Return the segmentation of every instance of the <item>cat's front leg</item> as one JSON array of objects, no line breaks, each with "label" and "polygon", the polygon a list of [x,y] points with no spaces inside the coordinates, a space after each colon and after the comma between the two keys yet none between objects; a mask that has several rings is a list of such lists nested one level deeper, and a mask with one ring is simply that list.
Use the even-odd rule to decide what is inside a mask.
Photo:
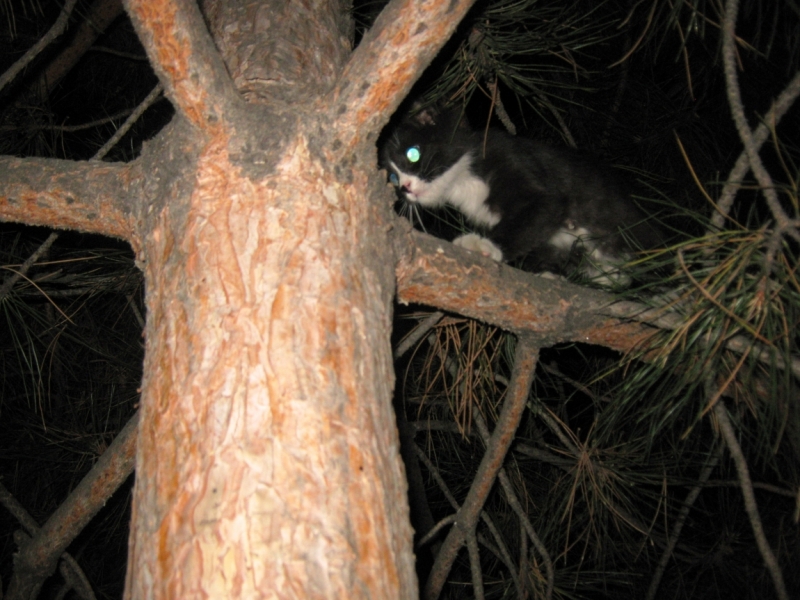
[{"label": "cat's front leg", "polygon": [[462,235],[453,240],[453,243],[468,250],[478,252],[499,262],[503,261],[503,254],[501,249],[490,240],[474,233]]}]

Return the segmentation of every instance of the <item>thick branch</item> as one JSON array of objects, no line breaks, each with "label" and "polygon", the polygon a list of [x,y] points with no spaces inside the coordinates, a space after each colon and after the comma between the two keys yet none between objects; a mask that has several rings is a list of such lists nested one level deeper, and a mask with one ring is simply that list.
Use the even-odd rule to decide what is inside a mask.
[{"label": "thick branch", "polygon": [[74,539],[106,503],[108,499],[133,471],[138,417],[138,412],[130,419],[92,469],[68,497],[51,516],[35,537],[22,544],[20,550],[15,556],[15,568],[7,594],[8,600],[34,598],[45,579],[55,571],[58,559]]},{"label": "thick branch", "polygon": [[125,0],[125,7],[147,52],[150,61],[164,86],[166,94],[178,110],[196,127],[203,130],[219,127],[229,116],[231,105],[239,104],[240,98],[206,27],[197,4],[194,0]]},{"label": "thick branch", "polygon": [[125,165],[67,161],[52,159],[0,157],[0,220],[22,222],[27,224],[77,230],[131,240],[134,221],[130,189],[134,178],[138,176],[137,168],[133,164]]},{"label": "thick branch", "polygon": [[[406,227],[402,221],[398,221],[395,239],[398,261],[396,272],[398,300],[403,303],[420,303],[463,315],[513,332],[537,335],[542,347],[565,342],[579,342],[598,345],[622,352],[638,348],[658,329],[675,329],[685,321],[684,315],[627,301],[620,301],[612,294],[572,284],[560,279],[551,279],[520,271]],[[774,348],[755,343],[744,335],[738,335],[726,340],[725,347],[738,354],[748,352],[759,361],[790,370],[796,377],[800,377],[800,357],[787,360]]]},{"label": "thick branch", "polygon": [[600,345],[616,350],[625,351],[636,347],[655,331],[650,326],[635,322],[628,322],[601,314],[601,310],[616,301],[612,295],[559,280],[544,278],[509,267],[425,234],[410,230],[399,219],[396,223],[396,253],[399,258],[396,270],[398,301],[405,303],[422,303],[464,315],[515,332],[535,335],[543,347],[571,340]]},{"label": "thick branch", "polygon": [[[350,147],[365,132],[378,133],[425,69],[449,38],[475,0],[430,0],[423,2],[408,0],[393,0],[381,13],[347,64],[332,95],[330,104],[340,128],[345,146]],[[357,106],[356,110],[348,110],[349,106]]]}]

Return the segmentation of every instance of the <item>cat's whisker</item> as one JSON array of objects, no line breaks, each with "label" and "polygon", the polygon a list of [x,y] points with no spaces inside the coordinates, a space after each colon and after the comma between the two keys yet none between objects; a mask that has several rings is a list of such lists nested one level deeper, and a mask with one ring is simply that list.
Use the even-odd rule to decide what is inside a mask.
[{"label": "cat's whisker", "polygon": [[427,233],[421,214],[421,210],[419,206],[415,204],[410,204],[410,209],[413,216],[411,220],[413,226],[415,219],[418,224],[420,229],[424,232]]}]

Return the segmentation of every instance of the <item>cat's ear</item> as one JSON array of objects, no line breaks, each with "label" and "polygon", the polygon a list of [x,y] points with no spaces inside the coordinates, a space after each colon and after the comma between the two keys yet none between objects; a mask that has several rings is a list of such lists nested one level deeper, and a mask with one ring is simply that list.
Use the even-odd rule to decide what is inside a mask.
[{"label": "cat's ear", "polygon": [[438,124],[439,111],[434,107],[430,107],[422,108],[422,104],[418,102],[414,102],[410,111],[411,119],[417,126],[434,126]]}]

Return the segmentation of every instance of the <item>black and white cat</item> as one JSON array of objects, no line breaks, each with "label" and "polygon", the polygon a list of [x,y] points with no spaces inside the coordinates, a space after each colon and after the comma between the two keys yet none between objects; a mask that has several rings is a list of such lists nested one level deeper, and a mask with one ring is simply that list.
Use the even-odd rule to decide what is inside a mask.
[{"label": "black and white cat", "polygon": [[484,234],[470,233],[457,237],[453,243],[500,261],[509,261],[524,258],[523,268],[536,272],[549,271],[564,273],[575,266],[601,284],[628,284],[627,278],[619,273],[618,266],[629,258],[631,250],[656,247],[664,242],[658,227],[650,224],[610,171],[573,152],[492,130],[486,136],[458,126],[457,114],[423,112],[405,120],[390,133],[381,149],[381,162],[404,201],[432,208],[449,204],[458,210]]}]

